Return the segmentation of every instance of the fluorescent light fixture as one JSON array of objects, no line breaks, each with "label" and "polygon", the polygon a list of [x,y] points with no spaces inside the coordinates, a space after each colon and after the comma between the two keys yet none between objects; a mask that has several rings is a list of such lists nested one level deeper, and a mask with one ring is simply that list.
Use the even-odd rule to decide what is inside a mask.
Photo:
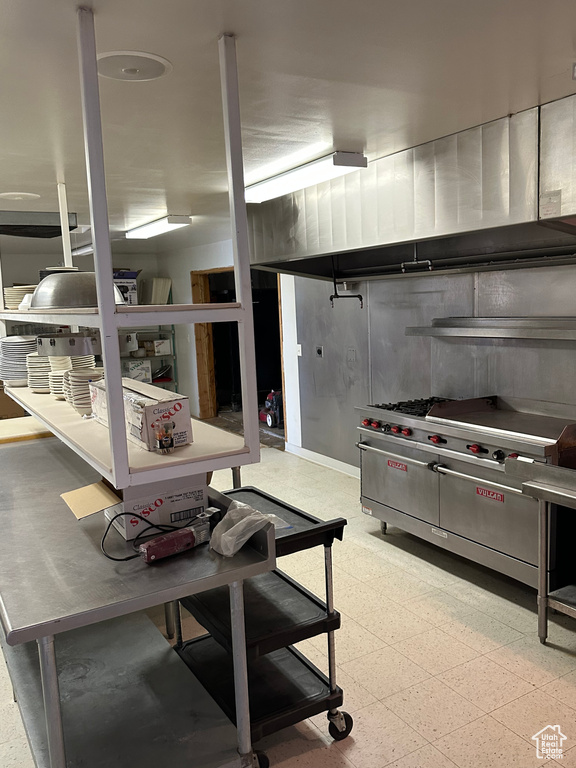
[{"label": "fluorescent light fixture", "polygon": [[94,244],[90,243],[83,246],[80,246],[72,249],[71,252],[72,256],[80,256],[92,254],[94,251],[93,245]]},{"label": "fluorescent light fixture", "polygon": [[245,191],[245,201],[251,203],[259,203],[335,178],[367,166],[367,159],[362,153],[342,152],[338,151],[247,187]]},{"label": "fluorescent light fixture", "polygon": [[126,232],[126,238],[131,239],[147,239],[162,234],[166,233],[181,227],[186,226],[191,224],[191,216],[174,216],[170,215],[165,217],[132,229]]}]

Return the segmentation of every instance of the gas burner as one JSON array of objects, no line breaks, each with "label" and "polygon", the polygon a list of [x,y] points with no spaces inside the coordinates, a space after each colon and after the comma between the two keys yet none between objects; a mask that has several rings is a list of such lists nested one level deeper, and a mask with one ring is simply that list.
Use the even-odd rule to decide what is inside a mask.
[{"label": "gas burner", "polygon": [[401,401],[397,403],[379,404],[375,404],[368,407],[371,407],[418,417],[423,417],[427,415],[432,406],[438,403],[446,402],[449,400],[445,398],[432,397],[431,398],[405,401]]}]

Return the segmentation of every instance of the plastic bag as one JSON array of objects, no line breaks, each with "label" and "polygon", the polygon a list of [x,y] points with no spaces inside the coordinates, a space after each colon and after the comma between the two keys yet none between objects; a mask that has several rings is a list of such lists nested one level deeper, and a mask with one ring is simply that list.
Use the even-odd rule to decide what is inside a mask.
[{"label": "plastic bag", "polygon": [[231,557],[236,554],[251,536],[270,522],[266,516],[247,505],[234,501],[223,518],[215,527],[212,533],[210,547],[220,554],[226,557]]}]

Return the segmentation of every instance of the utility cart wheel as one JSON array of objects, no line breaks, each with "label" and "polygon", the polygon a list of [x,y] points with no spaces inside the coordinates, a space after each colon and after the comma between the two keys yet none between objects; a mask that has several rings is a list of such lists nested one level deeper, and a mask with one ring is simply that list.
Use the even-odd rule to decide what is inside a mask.
[{"label": "utility cart wheel", "polygon": [[[350,733],[353,727],[353,718],[346,712],[339,712],[337,716],[335,717],[329,713],[328,715],[329,723],[329,732],[332,738],[337,741],[345,739]],[[343,719],[344,730],[339,729],[336,721],[340,719]]]},{"label": "utility cart wheel", "polygon": [[385,522],[381,522],[380,525],[380,530],[382,535],[386,535],[387,533],[387,523]]},{"label": "utility cart wheel", "polygon": [[270,763],[267,755],[263,752],[256,752],[255,755],[257,760],[258,768],[269,768]]}]

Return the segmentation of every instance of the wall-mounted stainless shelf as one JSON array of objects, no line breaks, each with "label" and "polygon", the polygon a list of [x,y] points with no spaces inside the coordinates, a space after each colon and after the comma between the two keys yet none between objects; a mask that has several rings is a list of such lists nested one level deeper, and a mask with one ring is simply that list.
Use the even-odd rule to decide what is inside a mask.
[{"label": "wall-mounted stainless shelf", "polygon": [[576,341],[576,317],[514,317],[508,318],[464,317],[434,318],[431,326],[407,327],[405,332],[407,336],[423,336],[445,338],[453,337],[468,338],[498,338],[531,339]]}]

